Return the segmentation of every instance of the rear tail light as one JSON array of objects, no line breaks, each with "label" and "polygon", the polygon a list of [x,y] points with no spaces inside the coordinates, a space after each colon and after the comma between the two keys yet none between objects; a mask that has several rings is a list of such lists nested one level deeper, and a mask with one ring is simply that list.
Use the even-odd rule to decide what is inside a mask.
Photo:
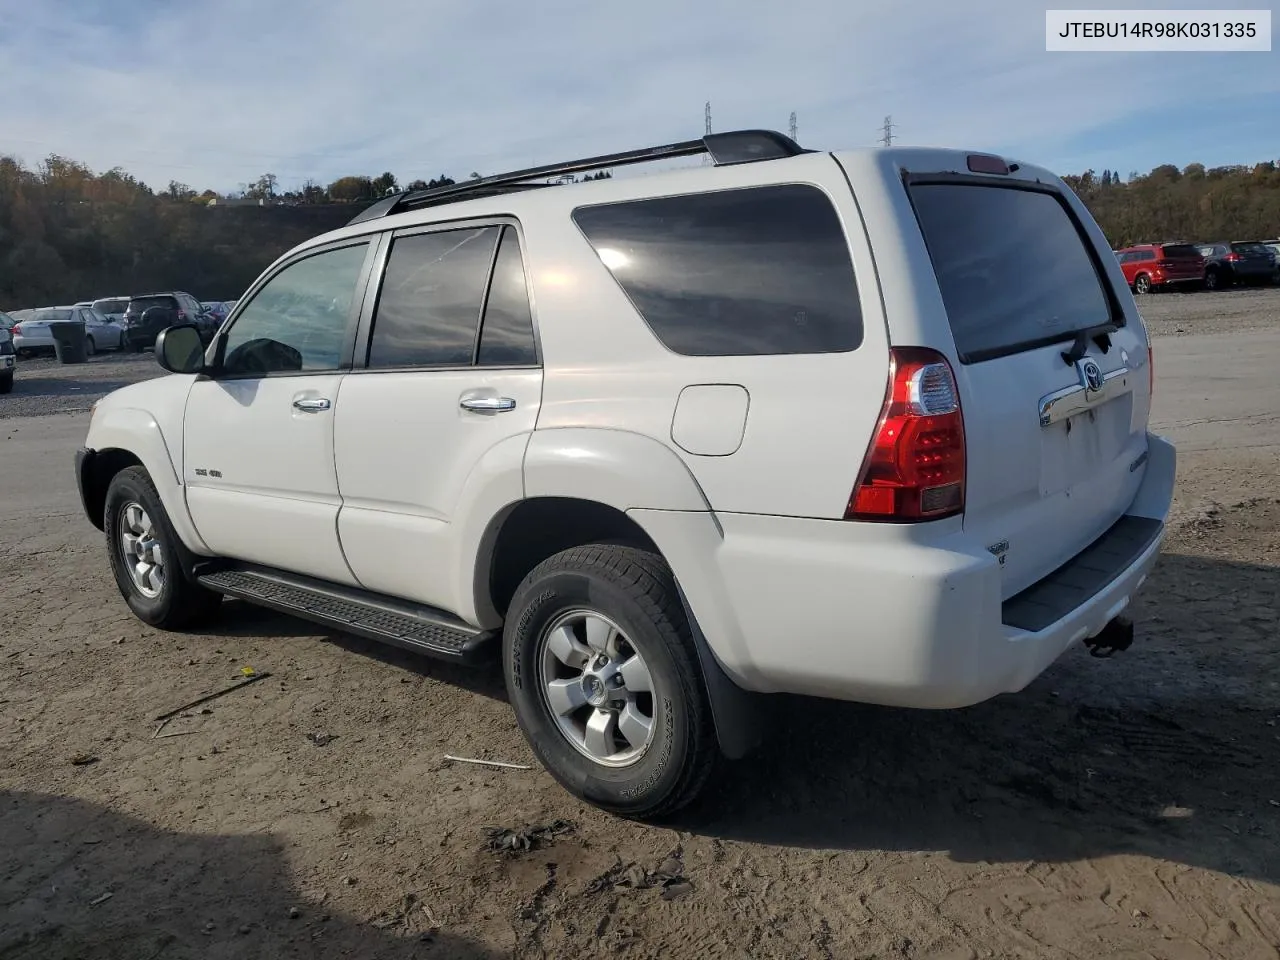
[{"label": "rear tail light", "polygon": [[844,519],[885,522],[912,522],[939,519],[963,512],[965,496],[965,435],[956,382],[948,360],[936,351],[920,348],[892,348],[889,386],[883,410],[859,479],[847,506]]},{"label": "rear tail light", "polygon": [[21,325],[17,324],[12,327],[11,331],[11,335],[15,337],[22,335]]},{"label": "rear tail light", "polygon": [[1226,255],[1224,259],[1229,262],[1238,262],[1243,258],[1237,253],[1233,252]]}]

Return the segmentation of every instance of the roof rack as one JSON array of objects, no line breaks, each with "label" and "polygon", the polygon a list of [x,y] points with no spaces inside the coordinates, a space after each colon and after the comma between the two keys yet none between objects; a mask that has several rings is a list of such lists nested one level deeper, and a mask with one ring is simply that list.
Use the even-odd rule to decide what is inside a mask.
[{"label": "roof rack", "polygon": [[665,159],[706,154],[719,166],[783,158],[814,152],[801,147],[792,139],[778,132],[766,130],[743,130],[709,134],[698,139],[553,164],[479,178],[431,189],[398,194],[378,201],[356,215],[348,225],[374,220],[410,209],[456,202],[461,200],[556,185],[526,181]]}]

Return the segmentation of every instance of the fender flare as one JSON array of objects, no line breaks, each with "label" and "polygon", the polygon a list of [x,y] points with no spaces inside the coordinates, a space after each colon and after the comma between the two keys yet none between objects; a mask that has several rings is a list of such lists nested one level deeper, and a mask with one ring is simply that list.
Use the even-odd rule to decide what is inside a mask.
[{"label": "fender flare", "polygon": [[195,554],[210,555],[210,551],[193,524],[186,506],[185,494],[168,441],[155,417],[144,409],[132,407],[111,407],[97,411],[92,420],[85,447],[90,451],[81,470],[91,470],[93,461],[99,456],[111,450],[121,450],[137,458],[150,475],[174,529],[185,546]]}]

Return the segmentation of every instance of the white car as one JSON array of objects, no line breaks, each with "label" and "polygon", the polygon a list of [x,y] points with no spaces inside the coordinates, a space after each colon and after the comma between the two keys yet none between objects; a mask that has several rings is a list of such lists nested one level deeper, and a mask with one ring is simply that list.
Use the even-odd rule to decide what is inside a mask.
[{"label": "white car", "polygon": [[[384,198],[343,227],[289,251],[251,286],[206,351],[189,323],[162,332],[155,354],[174,375],[123,388],[98,402],[75,467],[86,514],[105,534],[116,585],[138,618],[166,629],[197,623],[229,595],[435,656],[466,662],[499,651],[515,717],[542,764],[578,798],[633,818],[655,817],[692,799],[718,756],[742,757],[759,737],[757,694],[790,693],[915,708],[958,708],[1023,688],[1071,647],[1110,655],[1134,640],[1125,609],[1157,561],[1175,481],[1175,448],[1148,431],[1153,369],[1147,332],[1104,236],[1076,195],[1049,170],[988,155],[930,148],[812,152],[775,133],[747,130]],[[532,190],[556,174],[706,153],[715,165]]]},{"label": "white car", "polygon": [[91,306],[108,319],[124,327],[124,317],[131,297],[127,296],[103,297],[91,302]]},{"label": "white car", "polygon": [[56,322],[83,322],[86,330],[86,351],[90,356],[102,349],[119,349],[123,340],[123,328],[111,322],[90,307],[74,306],[46,307],[25,311],[13,329],[14,344],[19,355],[30,355],[40,352],[53,353],[56,345],[49,325]]}]

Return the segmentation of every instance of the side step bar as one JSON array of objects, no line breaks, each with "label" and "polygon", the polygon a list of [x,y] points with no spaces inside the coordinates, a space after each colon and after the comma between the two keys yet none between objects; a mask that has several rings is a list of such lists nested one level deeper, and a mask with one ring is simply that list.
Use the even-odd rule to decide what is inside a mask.
[{"label": "side step bar", "polygon": [[195,580],[210,590],[335,629],[438,658],[471,665],[489,658],[497,632],[480,630],[443,611],[362,590],[268,568],[245,565],[195,570]]}]

